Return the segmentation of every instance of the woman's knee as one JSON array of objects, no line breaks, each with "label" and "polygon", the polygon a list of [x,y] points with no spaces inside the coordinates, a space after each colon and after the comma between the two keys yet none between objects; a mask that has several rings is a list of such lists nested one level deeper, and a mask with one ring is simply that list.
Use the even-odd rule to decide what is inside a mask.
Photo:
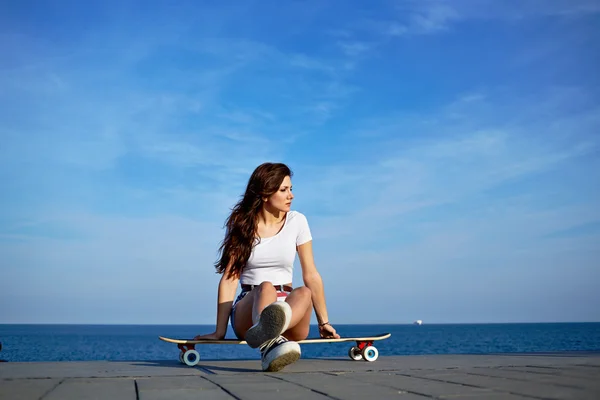
[{"label": "woman's knee", "polygon": [[294,341],[299,341],[303,340],[307,338],[310,332],[310,326],[305,326],[307,327],[297,325],[294,329],[286,331],[283,335],[285,337],[289,340]]},{"label": "woman's knee", "polygon": [[302,286],[295,289],[294,288],[294,292],[297,292],[297,295],[301,297],[310,301],[312,298],[312,294],[311,290],[307,287],[306,286]]},{"label": "woman's knee", "polygon": [[275,287],[274,286],[271,282],[265,281],[258,285],[258,291],[262,293],[275,293],[276,291]]}]

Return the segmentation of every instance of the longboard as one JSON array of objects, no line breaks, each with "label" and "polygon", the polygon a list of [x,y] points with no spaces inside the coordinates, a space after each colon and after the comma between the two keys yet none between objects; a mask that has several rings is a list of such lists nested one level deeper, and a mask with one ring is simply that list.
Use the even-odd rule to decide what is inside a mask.
[{"label": "longboard", "polygon": [[[373,344],[374,341],[383,340],[390,337],[391,333],[384,333],[379,335],[360,337],[345,337],[337,339],[311,338],[296,342],[300,344],[329,343],[352,342],[356,342],[356,345],[351,347],[348,352],[348,356],[355,361],[364,360],[370,362],[375,361],[378,357],[379,353],[377,349]],[[163,341],[176,344],[180,351],[179,357],[179,361],[189,366],[194,366],[198,364],[200,360],[199,352],[195,348],[196,345],[210,344],[215,345],[246,345],[246,341],[235,339],[211,340],[177,339],[159,336],[159,339]]]}]

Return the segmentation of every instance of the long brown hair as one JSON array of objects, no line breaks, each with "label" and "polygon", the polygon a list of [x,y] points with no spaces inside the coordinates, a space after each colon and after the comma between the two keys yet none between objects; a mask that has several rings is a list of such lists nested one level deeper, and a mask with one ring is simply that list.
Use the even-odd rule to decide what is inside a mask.
[{"label": "long brown hair", "polygon": [[271,196],[277,191],[286,176],[292,177],[292,172],[289,167],[281,163],[263,163],[254,170],[248,182],[244,195],[233,208],[225,223],[226,233],[219,249],[221,255],[215,265],[218,274],[223,274],[230,263],[232,264],[228,277],[239,276],[251,254],[257,231],[257,217],[262,207],[263,198]]}]

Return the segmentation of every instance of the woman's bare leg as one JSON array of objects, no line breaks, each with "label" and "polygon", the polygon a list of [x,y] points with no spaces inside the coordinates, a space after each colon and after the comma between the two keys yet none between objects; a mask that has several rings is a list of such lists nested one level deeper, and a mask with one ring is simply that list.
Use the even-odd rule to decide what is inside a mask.
[{"label": "woman's bare leg", "polygon": [[[308,301],[305,297],[304,293],[301,299],[291,299],[292,301],[296,300],[300,300],[298,305],[295,307],[296,311],[293,317],[294,320],[298,318],[298,322],[288,328],[283,334],[287,339],[295,342],[306,339],[310,331],[310,318],[312,314],[312,301],[310,295],[310,290],[307,290],[308,294]],[[301,309],[301,305],[306,307],[304,314],[300,314]]]},{"label": "woman's bare leg", "polygon": [[287,339],[295,341],[302,340],[308,336],[310,328],[310,320],[312,312],[312,297],[310,289],[307,287],[300,287],[293,290],[288,296],[286,300],[292,309],[292,318],[288,328],[284,334]]},{"label": "woman's bare leg", "polygon": [[277,292],[273,285],[269,282],[263,282],[256,288],[251,291],[255,292],[253,305],[252,312],[252,320],[253,324],[258,322],[261,313],[264,308],[273,302],[277,301]]},{"label": "woman's bare leg", "polygon": [[235,321],[232,322],[237,336],[242,339],[246,339],[246,333],[253,325],[257,323],[263,310],[269,305],[277,301],[277,292],[274,286],[269,282],[263,282],[252,290],[236,305],[235,316]]},{"label": "woman's bare leg", "polygon": [[[273,285],[268,282],[264,282],[250,292],[236,305],[235,318],[233,325],[236,334],[243,340],[248,329],[258,321],[258,317],[264,308],[277,300],[277,293]],[[308,335],[310,320],[312,310],[311,291],[306,287],[300,287],[293,290],[286,299],[292,310],[292,317],[285,335],[289,339],[304,336],[305,339]]]},{"label": "woman's bare leg", "polygon": [[234,331],[239,339],[244,340],[246,332],[253,324],[252,317],[254,300],[255,294],[254,290],[246,294],[245,297],[236,304],[235,314],[235,318],[231,321]]},{"label": "woman's bare leg", "polygon": [[258,321],[260,314],[265,307],[277,300],[277,293],[273,285],[265,281],[264,283],[250,291],[236,306],[235,315],[235,319],[232,323],[237,336],[241,339],[245,339],[246,332]]},{"label": "woman's bare leg", "polygon": [[[292,317],[288,328],[283,334],[288,340],[297,341],[305,339],[309,334],[312,311],[311,291],[306,287],[301,287],[293,290],[286,299],[286,301],[292,309]],[[245,339],[246,331],[255,324],[258,319],[252,318],[255,311],[259,316],[264,307],[276,301],[271,297],[270,288],[260,291],[256,288],[246,295],[236,306],[234,326],[234,330],[240,339]]]}]

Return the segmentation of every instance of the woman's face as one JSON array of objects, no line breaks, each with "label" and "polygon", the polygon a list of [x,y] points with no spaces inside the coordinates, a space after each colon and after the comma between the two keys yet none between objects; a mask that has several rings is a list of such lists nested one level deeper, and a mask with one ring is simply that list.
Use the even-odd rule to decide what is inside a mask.
[{"label": "woman's face", "polygon": [[278,190],[273,194],[267,198],[266,205],[268,207],[279,211],[286,212],[290,211],[291,207],[292,199],[295,197],[292,193],[292,185],[290,177],[286,176],[282,182]]}]

